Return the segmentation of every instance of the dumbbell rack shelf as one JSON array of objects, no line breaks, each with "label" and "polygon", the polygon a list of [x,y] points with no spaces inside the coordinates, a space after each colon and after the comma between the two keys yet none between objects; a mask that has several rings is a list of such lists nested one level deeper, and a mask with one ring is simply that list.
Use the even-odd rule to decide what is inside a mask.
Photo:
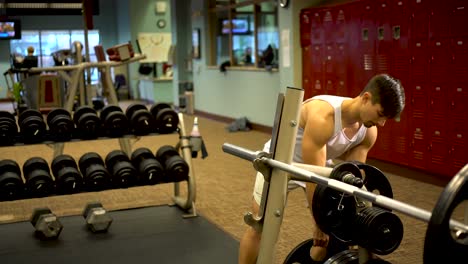
[{"label": "dumbbell rack shelf", "polygon": [[[186,197],[182,197],[180,190],[180,182],[176,181],[167,183],[174,183],[174,193],[171,206],[175,205],[177,206],[186,213],[183,217],[193,217],[197,216],[195,207],[196,191],[196,185],[192,162],[192,150],[190,142],[190,138],[187,133],[185,126],[184,115],[183,113],[178,113],[179,122],[177,132],[179,136],[179,140],[175,146],[181,156],[185,161],[189,168],[187,183],[187,188]],[[136,135],[128,134],[118,138],[112,137],[100,137],[92,139],[73,139],[63,142],[57,142],[48,140],[36,143],[29,144],[21,143],[16,143],[10,146],[16,147],[17,146],[24,146],[36,144],[46,144],[54,149],[54,157],[62,153],[64,143],[97,140],[118,139],[122,150],[124,152],[130,156],[131,154],[131,139],[137,139],[141,137],[176,134],[175,132],[170,134],[165,134],[151,133],[147,135]],[[164,184],[167,182],[159,183],[156,185]],[[55,194],[54,194],[47,197],[55,196]],[[61,146],[57,149],[57,145]]]}]

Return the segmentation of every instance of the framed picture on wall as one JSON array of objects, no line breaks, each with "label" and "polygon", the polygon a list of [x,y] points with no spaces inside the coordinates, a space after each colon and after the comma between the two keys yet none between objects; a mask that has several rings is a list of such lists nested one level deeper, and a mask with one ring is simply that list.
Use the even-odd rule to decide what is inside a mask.
[{"label": "framed picture on wall", "polygon": [[196,59],[200,59],[201,57],[200,51],[201,53],[200,44],[200,30],[199,28],[195,28],[192,32],[192,58]]}]

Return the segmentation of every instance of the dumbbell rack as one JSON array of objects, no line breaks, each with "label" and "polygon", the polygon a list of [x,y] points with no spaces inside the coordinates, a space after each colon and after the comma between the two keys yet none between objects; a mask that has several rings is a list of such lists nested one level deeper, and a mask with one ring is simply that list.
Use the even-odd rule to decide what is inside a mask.
[{"label": "dumbbell rack", "polygon": [[[82,77],[84,70],[92,67],[96,67],[106,74],[102,74],[102,81],[105,91],[109,94],[108,103],[117,105],[118,101],[112,82],[110,74],[110,68],[138,61],[146,58],[146,55],[137,55],[127,60],[118,62],[114,61],[94,62],[83,62],[76,65],[60,66],[45,68],[31,68],[29,71],[33,73],[44,72],[57,72],[70,83],[70,88],[67,100],[63,108],[71,113],[73,108],[74,98],[80,85],[80,91],[83,87]],[[195,176],[193,171],[190,138],[187,133],[185,126],[184,117],[182,113],[178,113],[179,121],[178,129],[179,137],[179,141],[176,145],[182,157],[187,163],[189,167],[189,173],[187,183],[187,197],[182,197],[180,193],[180,187],[179,182],[174,182],[174,195],[172,199],[175,205],[187,212],[183,217],[193,217],[197,216],[195,207],[196,191]],[[131,137],[118,137],[121,150],[130,156],[132,151],[132,147],[130,141]],[[52,147],[54,151],[53,156],[54,158],[63,153],[65,142],[55,142],[47,145]],[[72,71],[72,77],[68,76],[65,72]]]}]

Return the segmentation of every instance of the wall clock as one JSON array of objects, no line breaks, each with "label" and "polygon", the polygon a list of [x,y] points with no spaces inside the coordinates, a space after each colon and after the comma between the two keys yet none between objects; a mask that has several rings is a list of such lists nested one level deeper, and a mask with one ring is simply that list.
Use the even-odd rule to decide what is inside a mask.
[{"label": "wall clock", "polygon": [[279,0],[279,3],[281,7],[286,8],[288,6],[289,0]]}]

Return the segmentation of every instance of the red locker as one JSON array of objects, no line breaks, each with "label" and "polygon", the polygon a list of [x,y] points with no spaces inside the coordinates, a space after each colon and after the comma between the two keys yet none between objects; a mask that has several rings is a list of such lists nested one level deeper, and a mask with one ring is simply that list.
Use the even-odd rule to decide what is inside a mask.
[{"label": "red locker", "polygon": [[311,69],[312,75],[317,76],[322,76],[323,74],[323,59],[324,55],[323,54],[323,46],[319,44],[312,46],[310,51],[311,53],[311,59],[312,67]]},{"label": "red locker", "polygon": [[450,22],[449,17],[452,11],[451,6],[441,2],[437,1],[433,2],[430,8],[429,25],[429,38],[441,38],[450,36],[450,32],[449,28]]},{"label": "red locker", "polygon": [[430,124],[428,134],[430,136],[428,150],[429,156],[427,168],[432,172],[440,174],[447,175],[449,170],[448,165],[450,161],[449,156],[449,151],[450,147],[449,145],[447,131],[446,127],[434,125]]},{"label": "red locker", "polygon": [[422,169],[426,168],[428,144],[427,138],[426,123],[427,116],[426,115],[428,89],[424,83],[418,82],[414,82],[412,86],[408,89],[410,100],[411,115],[409,119],[410,125],[409,157],[410,165]]},{"label": "red locker", "polygon": [[324,41],[324,30],[322,22],[322,11],[315,9],[314,10],[311,19],[311,44],[315,45],[316,44],[322,44]]},{"label": "red locker", "polygon": [[331,9],[327,9],[323,11],[323,18],[322,22],[324,31],[324,41],[325,43],[334,42],[334,30],[335,32],[334,23],[334,19],[333,14]]},{"label": "red locker", "polygon": [[[450,90],[448,85],[444,83],[440,84],[432,82],[430,89],[428,109],[430,123],[433,124],[437,123],[443,126],[447,117],[448,112],[447,95],[449,94]],[[444,122],[441,124],[439,123]]]},{"label": "red locker", "polygon": [[313,65],[312,64],[312,46],[304,46],[302,50],[302,60],[303,70],[302,75],[304,94],[304,99],[305,99],[309,98],[312,92],[311,90],[312,88],[310,84],[311,82],[311,76],[313,72],[312,69]]},{"label": "red locker", "polygon": [[409,38],[410,16],[409,4],[408,1],[398,0],[400,1],[390,1],[391,15],[391,22],[392,38],[390,72],[391,75],[400,80],[404,87],[408,85],[410,80],[410,76],[411,54],[409,48]]},{"label": "red locker", "polygon": [[431,81],[441,83],[446,82],[451,79],[449,72],[450,66],[452,62],[452,56],[450,50],[450,39],[434,39],[430,41],[430,45],[429,49],[430,55],[429,76]]},{"label": "red locker", "polygon": [[312,22],[313,10],[311,9],[305,9],[307,10],[302,10],[300,14],[300,39],[301,47],[305,47],[310,45],[311,44],[312,34],[311,36],[312,30],[312,25],[311,27]]},{"label": "red locker", "polygon": [[448,81],[459,82],[457,83],[464,82],[468,82],[468,42],[468,38],[459,37],[459,38],[452,38],[451,48],[453,55],[453,62],[451,65],[450,72],[452,76]]},{"label": "red locker", "polygon": [[391,137],[392,141],[391,142],[392,146],[390,150],[390,156],[393,162],[404,165],[408,165],[409,142],[408,141],[410,138],[408,134],[409,128],[408,130],[409,118],[409,112],[407,108],[402,112],[399,123],[394,120],[388,120],[385,125],[384,129],[389,129],[391,132]]},{"label": "red locker", "polygon": [[410,35],[412,39],[427,39],[429,34],[429,24],[428,22],[430,17],[430,13],[429,0],[411,0],[411,4],[410,4],[412,12],[411,15],[411,28]]},{"label": "red locker", "polygon": [[335,16],[335,27],[332,32],[333,32],[334,36],[334,41],[337,42],[342,43],[347,42],[347,33],[346,29],[347,17],[347,11],[346,6],[338,6],[334,11],[333,9],[333,13],[335,13],[334,18]]},{"label": "red locker", "polygon": [[450,171],[447,176],[451,177],[455,174],[468,163],[468,129],[466,129],[466,125],[462,123],[453,123],[452,128],[449,132],[449,139],[451,143],[449,150],[449,157],[450,161],[449,166]]},{"label": "red locker", "polygon": [[467,112],[468,92],[468,82],[464,83],[460,83],[451,85],[451,90],[449,94],[449,99],[447,100],[449,105],[449,110],[448,115],[451,120],[465,124],[466,131],[468,128],[468,116]]},{"label": "red locker", "polygon": [[410,52],[412,53],[411,62],[411,74],[412,80],[422,81],[427,79],[428,77],[429,52],[427,48],[427,42],[423,40],[413,40],[411,44]]},{"label": "red locker", "polygon": [[411,130],[411,139],[409,143],[409,165],[416,168],[425,169],[427,168],[427,155],[428,146],[426,136],[426,131],[425,120],[420,118],[413,119],[411,121],[410,132]]},{"label": "red locker", "polygon": [[457,37],[464,36],[468,36],[468,2],[465,0],[452,0],[453,4],[451,10],[452,12],[449,18],[450,26],[450,32],[451,36]]}]

